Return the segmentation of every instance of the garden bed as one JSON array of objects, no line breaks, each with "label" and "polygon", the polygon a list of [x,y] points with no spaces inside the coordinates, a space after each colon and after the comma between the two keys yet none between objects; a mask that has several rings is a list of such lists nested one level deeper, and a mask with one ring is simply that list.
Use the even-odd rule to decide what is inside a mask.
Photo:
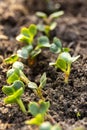
[{"label": "garden bed", "polygon": [[[87,15],[86,11],[87,7],[87,3],[86,0],[80,1],[80,0],[71,2],[68,0],[66,1],[62,0],[60,9],[64,9],[65,13],[62,17],[57,20],[58,25],[57,26],[55,30],[51,33],[51,37],[56,36],[62,40],[63,46],[72,48],[71,49],[71,54],[74,55],[80,55],[80,57],[72,66],[71,75],[70,73],[69,83],[66,85],[64,82],[63,76],[62,72],[49,65],[50,62],[55,60],[57,57],[57,55],[53,54],[47,49],[43,50],[43,52],[38,56],[36,65],[32,68],[30,68],[27,64],[26,62],[25,66],[25,73],[31,81],[35,81],[38,85],[40,77],[43,73],[44,72],[46,72],[47,76],[47,83],[45,88],[44,89],[44,97],[46,97],[46,100],[49,100],[51,104],[49,112],[50,114],[54,119],[56,123],[58,122],[64,130],[72,130],[77,126],[81,126],[85,127],[86,130],[87,126]],[[5,105],[3,101],[3,100],[5,96],[2,91],[2,86],[6,84],[6,73],[9,68],[9,66],[2,62],[2,59],[6,58],[17,51],[18,48],[20,48],[20,44],[16,41],[15,37],[19,34],[20,30],[20,28],[24,26],[28,27],[31,23],[38,23],[39,19],[35,16],[33,9],[34,4],[31,4],[31,10],[29,10],[28,5],[26,7],[26,2],[23,0],[24,1],[19,1],[17,5],[16,0],[12,2],[11,0],[5,1],[7,0],[2,0],[4,1],[0,1],[0,130],[26,130],[30,129],[31,130],[30,126],[26,125],[24,121],[31,118],[31,116],[29,113],[27,116],[22,113],[17,105]],[[32,91],[28,88],[26,88],[26,90],[23,96],[22,97],[25,104],[27,109],[27,103],[38,100]],[[77,116],[78,111],[80,114],[80,116]]]}]

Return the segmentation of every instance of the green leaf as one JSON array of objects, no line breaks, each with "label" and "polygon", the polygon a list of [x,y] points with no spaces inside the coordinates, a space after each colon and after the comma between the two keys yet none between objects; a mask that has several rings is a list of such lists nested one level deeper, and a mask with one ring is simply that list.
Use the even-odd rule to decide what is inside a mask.
[{"label": "green leaf", "polygon": [[25,122],[27,124],[33,125],[37,125],[38,126],[44,122],[44,116],[40,114],[39,114],[34,118]]},{"label": "green leaf", "polygon": [[48,37],[44,36],[42,36],[38,38],[38,46],[39,48],[50,47],[49,41]]},{"label": "green leaf", "polygon": [[47,18],[47,17],[46,13],[42,12],[36,12],[36,16],[40,17],[41,18]]},{"label": "green leaf", "polygon": [[14,81],[14,83],[12,85],[12,86],[16,92],[18,90],[22,87],[24,90],[24,83],[22,81],[18,80]]},{"label": "green leaf", "polygon": [[30,102],[28,108],[30,113],[34,116],[38,115],[39,113],[40,115],[39,110],[39,105],[35,102]]},{"label": "green leaf", "polygon": [[43,123],[42,123],[39,129],[40,130],[51,130],[52,126],[49,122],[45,122]]},{"label": "green leaf", "polygon": [[13,54],[15,55],[12,55],[4,60],[6,62],[4,63],[11,64],[18,60],[18,58],[17,54]]},{"label": "green leaf", "polygon": [[63,15],[64,13],[64,11],[59,11],[52,13],[49,17],[49,19],[55,19]]},{"label": "green leaf", "polygon": [[12,68],[13,66],[13,69],[17,69],[22,70],[24,69],[24,66],[22,62],[17,61],[13,64]]},{"label": "green leaf", "polygon": [[54,30],[56,28],[57,24],[56,22],[52,22],[50,26],[50,30]]},{"label": "green leaf", "polygon": [[71,59],[71,55],[67,52],[63,52],[59,55],[59,59],[61,59],[65,61],[67,63],[71,63],[72,62]]},{"label": "green leaf", "polygon": [[39,87],[42,88],[46,85],[46,79],[47,81],[46,74],[47,73],[43,73],[43,74],[40,79],[40,83]]},{"label": "green leaf", "polygon": [[50,106],[50,104],[51,103],[42,101],[40,102],[39,103],[39,104],[35,102],[31,102],[28,107],[29,108],[29,112],[34,116],[38,115],[39,114],[43,115],[46,114],[46,113],[48,110]]},{"label": "green leaf", "polygon": [[30,55],[32,59],[33,58],[34,58],[41,53],[41,49],[35,49],[37,50],[33,50]]},{"label": "green leaf", "polygon": [[33,89],[37,89],[37,87],[38,87],[36,83],[32,82],[29,82],[28,85],[29,88]]},{"label": "green leaf", "polygon": [[47,112],[50,106],[49,100],[48,102],[41,101],[40,104],[39,109],[39,113],[41,113],[43,115]]},{"label": "green leaf", "polygon": [[29,26],[29,35],[33,37],[37,34],[37,29],[36,25],[32,24]]},{"label": "green leaf", "polygon": [[16,40],[22,42],[26,44],[29,44],[30,42],[30,41],[29,37],[22,35],[24,34],[19,34],[16,38]]},{"label": "green leaf", "polygon": [[58,59],[56,62],[55,66],[56,68],[60,68],[61,70],[65,72],[67,68],[66,61],[65,61],[62,59]]},{"label": "green leaf", "polygon": [[11,69],[7,71],[7,77],[11,76],[14,72],[16,70],[13,69]]},{"label": "green leaf", "polygon": [[47,36],[49,36],[50,30],[50,26],[49,25],[45,25],[45,30],[44,31]]},{"label": "green leaf", "polygon": [[70,50],[70,48],[62,48],[63,50],[63,52],[69,52]]},{"label": "green leaf", "polygon": [[33,50],[33,46],[31,45],[26,45],[28,46],[24,46],[23,49],[26,49],[28,52],[29,53]]},{"label": "green leaf", "polygon": [[23,49],[18,50],[17,53],[18,57],[20,57],[24,59],[28,59],[29,55],[28,51],[27,50],[22,48]]},{"label": "green leaf", "polygon": [[59,39],[55,37],[53,40],[53,42],[50,47],[50,51],[54,52],[55,53],[60,53],[62,49],[62,45],[60,40]]},{"label": "green leaf", "polygon": [[27,37],[31,37],[29,35],[29,29],[25,27],[24,26],[21,30],[21,34],[22,34]]},{"label": "green leaf", "polygon": [[44,32],[45,28],[45,26],[41,24],[38,24],[37,27],[38,30],[42,32]]},{"label": "green leaf", "polygon": [[74,62],[81,56],[79,55],[75,57],[71,57],[71,61]]},{"label": "green leaf", "polygon": [[21,49],[17,51],[18,58],[19,57],[20,57],[24,59],[28,59],[29,55],[33,49],[33,46],[32,45],[28,45],[26,46],[25,46]]},{"label": "green leaf", "polygon": [[8,77],[7,82],[9,84],[10,84],[17,80],[20,80],[19,74],[18,76],[16,72],[13,73],[13,74]]},{"label": "green leaf", "polygon": [[12,95],[14,92],[13,88],[11,87],[13,86],[3,86],[2,89],[3,93],[5,93],[7,95]]},{"label": "green leaf", "polygon": [[53,42],[57,47],[61,49],[62,47],[62,45],[60,39],[59,39],[56,37],[54,37]]},{"label": "green leaf", "polygon": [[4,99],[4,102],[7,104],[11,103],[15,103],[17,98],[19,98],[24,92],[23,88],[21,86],[21,88],[14,93],[14,94],[9,96]]}]

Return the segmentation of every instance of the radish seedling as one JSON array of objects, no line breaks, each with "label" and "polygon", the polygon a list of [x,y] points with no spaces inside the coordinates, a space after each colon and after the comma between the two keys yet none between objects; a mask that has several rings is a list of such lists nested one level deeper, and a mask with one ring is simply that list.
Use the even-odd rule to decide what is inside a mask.
[{"label": "radish seedling", "polygon": [[30,120],[25,122],[27,124],[35,125],[39,125],[43,123],[44,121],[44,119],[50,106],[50,104],[51,103],[47,102],[40,100],[39,103],[34,102],[30,102],[28,108],[29,108],[29,112],[34,116],[34,118]]},{"label": "radish seedling", "polygon": [[68,52],[69,50],[69,48],[64,48],[63,49],[62,44],[60,40],[61,39],[59,39],[56,37],[54,37],[53,40],[53,42],[50,46],[50,51],[54,53],[55,53]]},{"label": "radish seedling", "polygon": [[12,85],[8,86],[3,86],[2,90],[4,94],[5,93],[7,96],[4,100],[4,101],[6,104],[17,103],[20,107],[23,113],[26,113],[26,110],[24,105],[21,99],[21,97],[24,92],[24,86],[23,82],[22,82],[18,80],[14,81],[14,83]]},{"label": "radish seedling", "polygon": [[[50,46],[49,41],[49,40],[46,36],[42,36],[38,38],[37,44],[34,43],[34,39],[35,33],[36,35],[36,26],[34,25],[30,25],[30,26],[29,29],[28,28],[24,28],[21,30],[21,34],[19,36],[18,35],[16,39],[19,41],[23,42],[24,43],[28,45],[26,45],[17,51],[17,56],[24,59],[28,59],[29,62],[28,62],[31,67],[34,62],[36,57],[36,56],[40,54],[42,50],[42,48],[46,48]],[[25,37],[29,38],[27,39],[33,39],[33,40],[26,40]],[[31,29],[31,31],[32,33],[30,33],[31,32],[28,30]],[[33,38],[32,38],[29,37],[31,36],[32,37],[33,37]],[[30,35],[30,36],[29,36],[29,33],[31,34]],[[34,27],[34,32],[33,30]],[[32,30],[31,28],[32,27]]]},{"label": "radish seedling", "polygon": [[60,69],[64,72],[65,76],[65,83],[68,83],[68,81],[71,69],[71,64],[77,60],[80,56],[72,57],[71,56],[68,52],[64,52],[60,53],[55,63],[50,63],[50,65],[54,65],[55,67]]},{"label": "radish seedling", "polygon": [[51,14],[50,14],[48,17],[46,13],[42,12],[37,12],[36,15],[37,16],[41,18],[43,20],[41,24],[40,22],[37,26],[37,28],[38,30],[44,32],[49,38],[49,33],[50,31],[55,29],[57,25],[57,22],[55,22],[55,18],[56,19],[63,15],[65,13],[62,11],[59,11],[55,12]]},{"label": "radish seedling", "polygon": [[16,37],[17,41],[24,42],[22,43],[28,44],[32,44],[35,36],[37,33],[36,25],[32,24],[27,28],[25,27],[22,28],[20,34]]},{"label": "radish seedling", "polygon": [[7,83],[11,84],[12,83],[17,80],[20,80],[27,84],[29,83],[29,79],[27,78],[23,72],[24,67],[23,63],[22,63],[18,61],[14,62],[11,69],[7,71]]},{"label": "radish seedling", "polygon": [[29,82],[28,85],[29,89],[30,87],[40,99],[44,100],[44,98],[42,94],[42,89],[45,87],[47,78],[46,77],[46,73],[43,73],[43,74],[40,79],[40,83],[38,87],[37,84],[33,82]]}]

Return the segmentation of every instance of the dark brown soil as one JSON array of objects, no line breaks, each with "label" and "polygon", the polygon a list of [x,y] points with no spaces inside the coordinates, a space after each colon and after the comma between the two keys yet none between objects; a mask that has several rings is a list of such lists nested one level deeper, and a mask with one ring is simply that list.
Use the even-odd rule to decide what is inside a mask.
[{"label": "dark brown soil", "polygon": [[[79,60],[75,62],[72,66],[71,74],[69,80],[69,84],[64,84],[63,79],[64,81],[63,74],[61,71],[49,66],[49,62],[54,61],[57,57],[58,56],[53,54],[48,50],[43,50],[42,54],[37,58],[37,63],[35,67],[31,68],[26,64],[25,65],[25,74],[29,77],[31,81],[35,81],[37,84],[39,81],[39,79],[42,73],[45,72],[47,73],[47,84],[45,88],[44,87],[44,92],[43,96],[47,98],[45,99],[50,101],[51,105],[49,113],[54,118],[55,122],[59,122],[63,129],[64,130],[72,130],[77,126],[83,126],[85,130],[86,130],[87,126],[87,1],[85,0],[72,0],[74,1],[64,0],[59,1],[54,0],[56,1],[54,3],[53,1],[54,7],[57,2],[61,3],[61,5],[60,9],[63,9],[65,12],[64,16],[57,20],[58,24],[57,29],[56,27],[55,31],[51,32],[51,37],[56,36],[60,38],[63,44],[63,46],[70,47],[71,49],[71,54],[74,55],[78,55],[79,53],[80,57]],[[39,10],[45,10],[45,12],[50,12],[43,5],[47,3],[41,4],[45,1],[41,2],[38,5],[38,0],[36,0],[36,4],[34,0],[29,3],[28,4],[28,0],[1,0],[0,3],[0,130],[29,130],[30,126],[25,125],[24,121],[31,118],[30,114],[26,116],[22,113],[17,105],[6,105],[2,102],[5,96],[2,91],[2,86],[6,84],[6,73],[9,68],[9,67],[2,62],[4,58],[5,58],[16,52],[20,45],[15,39],[15,38],[19,32],[21,27],[25,26],[29,26],[32,23],[36,23],[40,20],[35,17],[34,11]],[[26,89],[25,93],[22,97],[27,109],[27,104],[28,102],[37,100],[33,92],[27,88]],[[77,112],[81,113],[79,117],[77,117]]]}]

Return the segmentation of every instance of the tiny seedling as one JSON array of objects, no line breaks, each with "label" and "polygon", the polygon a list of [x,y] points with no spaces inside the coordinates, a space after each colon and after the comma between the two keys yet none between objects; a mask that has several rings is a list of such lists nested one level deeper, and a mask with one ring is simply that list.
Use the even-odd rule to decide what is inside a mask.
[{"label": "tiny seedling", "polygon": [[71,49],[62,47],[62,43],[61,43],[60,39],[59,39],[56,37],[54,37],[53,40],[53,42],[50,46],[50,51],[57,54],[63,52],[69,52],[70,50]]},{"label": "tiny seedling", "polygon": [[22,43],[28,44],[32,44],[35,36],[37,33],[36,25],[32,24],[27,28],[25,27],[22,28],[20,34],[16,37],[17,41],[24,42]]},{"label": "tiny seedling", "polygon": [[40,79],[40,83],[38,87],[37,84],[33,82],[29,82],[28,85],[29,89],[30,87],[40,99],[44,100],[44,98],[42,94],[42,89],[45,87],[47,78],[46,77],[46,73],[43,73],[43,74]]},{"label": "tiny seedling", "polygon": [[4,101],[6,104],[17,103],[20,107],[23,113],[26,113],[26,110],[22,100],[21,97],[24,92],[24,85],[22,81],[17,80],[15,81],[14,82],[12,85],[8,86],[3,86],[2,90],[4,94],[5,93],[7,96],[4,100]]},{"label": "tiny seedling", "polygon": [[39,130],[62,130],[59,124],[55,124],[53,127],[50,123],[51,122],[45,122],[41,124],[39,128]]},{"label": "tiny seedling", "polygon": [[12,64],[18,60],[20,58],[16,55],[18,54],[14,54],[4,60],[5,63],[8,64]]},{"label": "tiny seedling", "polygon": [[55,22],[55,18],[56,19],[63,15],[65,13],[62,11],[58,11],[56,12],[55,12],[51,14],[50,14],[48,17],[46,13],[42,12],[37,12],[36,15],[37,16],[43,20],[41,24],[40,22],[37,26],[37,28],[38,30],[44,32],[49,38],[49,33],[50,31],[55,29],[57,25],[57,22]]},{"label": "tiny seedling", "polygon": [[[26,45],[17,51],[17,56],[24,59],[28,59],[29,62],[28,62],[31,67],[34,63],[36,56],[40,54],[42,50],[42,48],[48,48],[50,46],[49,41],[49,39],[45,36],[40,36],[38,39],[37,43],[35,44],[36,41],[34,42],[34,37],[37,31],[36,32],[37,28],[36,30],[36,25],[30,25],[30,27],[29,28],[25,28],[25,26],[21,31],[21,32],[17,37],[16,39],[18,39],[16,40],[24,43],[28,45]],[[29,30],[30,29],[32,33],[31,34]],[[29,36],[29,32],[31,35]],[[28,40],[25,39],[28,38]],[[31,36],[32,38],[29,37]],[[32,39],[33,39],[33,40],[29,40]]]},{"label": "tiny seedling", "polygon": [[7,82],[8,84],[12,84],[14,81],[18,80],[22,81],[26,84],[30,83],[29,82],[29,79],[27,78],[23,72],[24,66],[22,62],[17,61],[15,62],[14,62],[11,69],[7,71]]},{"label": "tiny seedling", "polygon": [[65,83],[68,83],[68,81],[71,69],[71,64],[77,60],[80,56],[72,57],[71,56],[68,52],[64,52],[60,53],[55,63],[50,63],[50,65],[54,65],[55,67],[60,69],[64,72],[65,76]]},{"label": "tiny seedling", "polygon": [[34,102],[30,102],[28,106],[28,110],[30,114],[31,113],[34,117],[34,118],[25,122],[27,124],[35,125],[39,125],[43,123],[44,121],[44,119],[47,114],[48,108],[49,110],[50,105],[49,101],[47,102],[40,100],[39,103]]}]

